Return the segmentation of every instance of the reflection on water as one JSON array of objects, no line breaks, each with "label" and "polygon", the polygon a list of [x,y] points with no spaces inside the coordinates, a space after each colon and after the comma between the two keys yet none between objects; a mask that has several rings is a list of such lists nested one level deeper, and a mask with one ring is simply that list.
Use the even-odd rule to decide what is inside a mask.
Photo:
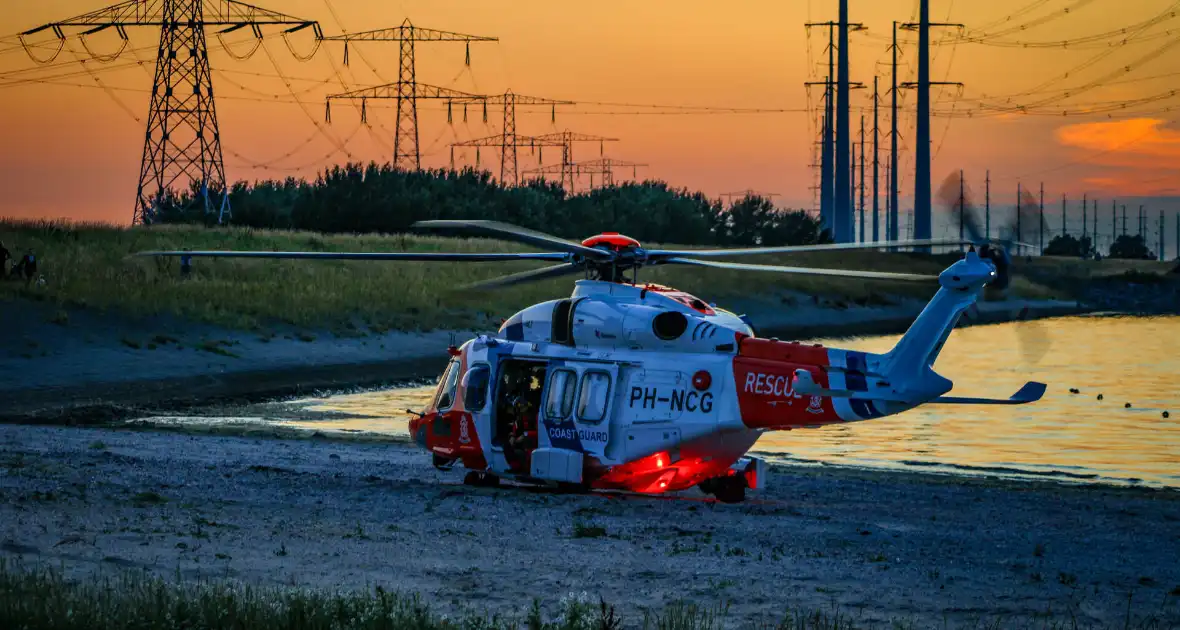
[{"label": "reflection on water", "polygon": [[[958,471],[1019,476],[1039,475],[1078,480],[1091,479],[1180,487],[1180,390],[1175,381],[1180,372],[1180,318],[1082,318],[965,328],[952,334],[935,367],[955,383],[954,395],[1007,398],[1029,379],[1045,382],[1050,388],[1041,402],[1022,406],[930,406],[887,418],[819,429],[768,433],[754,447],[772,459]],[[431,385],[299,401],[307,411],[347,413],[354,417],[324,420],[285,419],[281,424],[322,429],[355,430],[405,434],[408,409],[421,409],[434,392]],[[830,345],[879,353],[890,349],[898,335],[823,342]],[[1039,335],[1049,350],[1030,364],[1017,339]],[[1164,410],[1171,410],[1172,419],[1161,418]]]}]

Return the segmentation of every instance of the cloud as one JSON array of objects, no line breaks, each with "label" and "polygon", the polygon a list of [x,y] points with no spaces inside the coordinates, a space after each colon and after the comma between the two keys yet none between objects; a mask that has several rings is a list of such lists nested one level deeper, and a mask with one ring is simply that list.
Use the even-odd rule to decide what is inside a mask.
[{"label": "cloud", "polygon": [[1072,124],[1059,128],[1056,134],[1059,141],[1064,145],[1089,150],[1167,156],[1180,159],[1180,132],[1164,127],[1166,121],[1152,118],[1137,118],[1111,122]]},{"label": "cloud", "polygon": [[1063,146],[1075,150],[1074,158],[1098,167],[1101,172],[1088,177],[1083,181],[1108,191],[1125,194],[1159,194],[1166,190],[1174,190],[1176,178],[1180,178],[1180,131],[1169,127],[1168,121],[1152,118],[1137,118],[1118,121],[1067,125],[1056,129],[1056,139]]}]

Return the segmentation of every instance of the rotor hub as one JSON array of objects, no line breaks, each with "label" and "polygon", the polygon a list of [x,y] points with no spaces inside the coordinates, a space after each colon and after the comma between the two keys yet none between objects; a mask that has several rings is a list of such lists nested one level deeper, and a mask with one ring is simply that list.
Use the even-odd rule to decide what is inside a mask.
[{"label": "rotor hub", "polygon": [[605,232],[585,239],[580,243],[584,246],[611,252],[612,256],[606,260],[587,260],[585,264],[592,270],[595,278],[615,282],[625,282],[624,271],[636,270],[647,262],[647,253],[636,239],[614,232]]}]

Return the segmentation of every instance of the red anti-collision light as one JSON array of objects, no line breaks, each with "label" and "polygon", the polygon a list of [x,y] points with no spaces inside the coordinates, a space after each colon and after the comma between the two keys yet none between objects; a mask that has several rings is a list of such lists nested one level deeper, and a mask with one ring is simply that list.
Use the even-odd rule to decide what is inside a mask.
[{"label": "red anti-collision light", "polygon": [[698,390],[707,390],[711,385],[711,376],[709,372],[702,370],[694,374],[692,381],[694,388]]}]

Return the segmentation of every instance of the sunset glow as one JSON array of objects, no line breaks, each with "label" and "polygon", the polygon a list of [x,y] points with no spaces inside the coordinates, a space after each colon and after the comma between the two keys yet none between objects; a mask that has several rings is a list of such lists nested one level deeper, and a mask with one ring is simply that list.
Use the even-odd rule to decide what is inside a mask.
[{"label": "sunset glow", "polygon": [[[605,156],[647,164],[634,174],[717,195],[746,188],[776,193],[779,205],[812,208],[817,173],[812,164],[821,88],[804,86],[825,76],[827,31],[803,26],[836,18],[836,1],[711,3],[702,0],[580,4],[519,1],[375,2],[368,0],[289,0],[271,8],[320,22],[327,35],[399,25],[407,16],[418,26],[498,37],[498,42],[471,44],[468,68],[463,44],[430,42],[417,45],[417,81],[474,93],[515,93],[576,101],[576,106],[518,108],[517,132],[532,135],[567,130],[618,138],[618,142],[577,144],[574,160]],[[982,190],[984,171],[990,169],[993,186],[1012,197],[1018,182],[1069,195],[1156,196],[1177,194],[1180,142],[1172,97],[1163,97],[1180,71],[1180,55],[1165,52],[1180,36],[1162,34],[1180,23],[1167,17],[1135,37],[1053,48],[1010,47],[952,40],[957,28],[933,30],[932,79],[964,83],[933,90],[933,182],[963,168],[973,188]],[[90,57],[116,52],[122,44],[113,29],[68,42],[54,63],[40,67],[22,50],[15,33],[97,8],[102,1],[58,0],[13,4],[0,17],[0,136],[2,140],[0,216],[61,218],[127,223],[131,218],[158,33],[150,28],[129,29],[129,48],[108,64]],[[228,180],[307,177],[348,159],[389,161],[395,120],[392,101],[368,102],[368,125],[360,125],[359,104],[333,103],[331,124],[324,123],[324,96],[397,79],[397,43],[353,43],[347,68],[340,44],[325,42],[307,63],[295,58],[315,48],[309,31],[292,34],[287,45],[273,27],[253,57],[238,61],[254,44],[248,29],[208,39]],[[892,23],[914,18],[913,0],[851,1],[851,17],[869,28],[852,36],[853,78],[868,87],[853,91],[853,129],[858,131],[862,113],[870,135],[872,76],[880,75],[882,176],[888,149],[889,39]],[[1171,6],[1163,0],[1132,3],[1095,2],[998,40],[1042,42],[1070,40],[1142,24]],[[424,167],[448,167],[453,142],[499,133],[500,110],[469,107],[466,124],[457,110],[448,126],[444,101],[420,101],[418,118]],[[1071,4],[1056,0],[1026,14],[1027,0],[970,3],[933,0],[930,18],[990,33],[1061,12]],[[908,199],[912,182],[913,92],[903,89],[901,197]],[[900,81],[913,81],[917,64],[912,32],[902,32]],[[32,36],[36,56],[49,57],[57,42],[48,31]],[[1038,114],[978,107],[1042,103]],[[498,152],[481,148],[480,167],[498,169]],[[687,110],[683,107],[745,108],[772,111],[723,113]],[[473,149],[455,149],[456,166],[476,164]],[[1102,113],[1078,113],[1121,101],[1138,104]],[[520,155],[521,171],[540,165],[527,147]],[[545,150],[544,164],[556,162],[559,152]],[[616,174],[618,181],[632,178],[629,168]]]}]

